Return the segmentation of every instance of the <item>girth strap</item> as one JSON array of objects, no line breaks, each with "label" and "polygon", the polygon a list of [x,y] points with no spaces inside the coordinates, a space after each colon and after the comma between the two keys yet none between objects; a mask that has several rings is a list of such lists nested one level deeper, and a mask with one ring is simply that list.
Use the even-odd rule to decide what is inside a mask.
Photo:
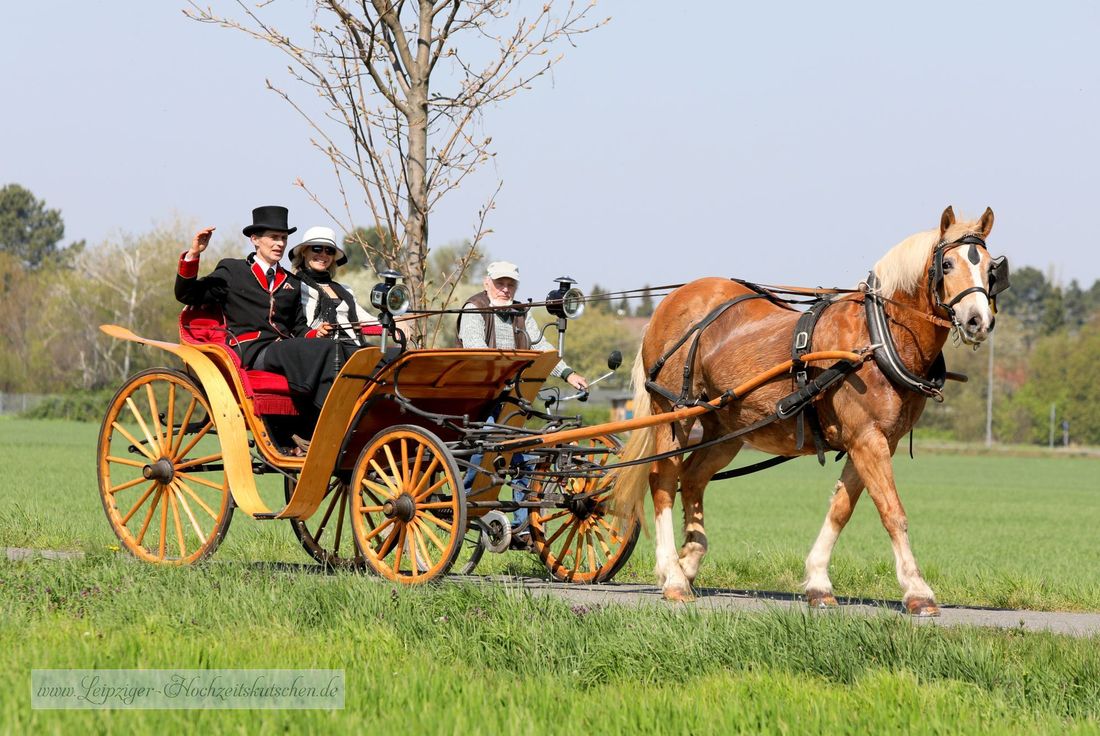
[{"label": "girth strap", "polygon": [[[816,453],[819,463],[825,465],[825,444],[816,410],[811,400],[825,388],[811,389],[812,393],[806,390],[809,384],[807,367],[800,358],[812,350],[812,338],[815,326],[825,309],[835,302],[831,299],[822,298],[812,304],[798,319],[792,340],[792,371],[795,377],[796,391],[778,404],[778,413],[784,418],[797,411],[795,431],[796,449],[801,450],[805,443],[804,423],[809,423]],[[847,371],[839,372],[838,378],[846,375]]]}]

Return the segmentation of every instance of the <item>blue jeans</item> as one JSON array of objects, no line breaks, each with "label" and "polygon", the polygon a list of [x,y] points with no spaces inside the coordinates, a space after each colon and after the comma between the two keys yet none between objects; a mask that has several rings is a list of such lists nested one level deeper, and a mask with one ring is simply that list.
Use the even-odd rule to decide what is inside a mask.
[{"label": "blue jeans", "polygon": [[[514,480],[509,484],[512,490],[513,501],[520,502],[525,501],[529,490],[529,479],[525,477]],[[511,463],[512,468],[529,468],[535,460],[535,456],[517,453],[512,456]],[[527,522],[529,514],[528,509],[520,508],[513,513],[513,528],[517,527]],[[471,488],[477,473],[472,467],[466,474],[464,484],[467,490]],[[471,456],[470,461],[474,466],[480,466],[484,454],[479,453]],[[493,422],[492,417],[488,422]]]}]

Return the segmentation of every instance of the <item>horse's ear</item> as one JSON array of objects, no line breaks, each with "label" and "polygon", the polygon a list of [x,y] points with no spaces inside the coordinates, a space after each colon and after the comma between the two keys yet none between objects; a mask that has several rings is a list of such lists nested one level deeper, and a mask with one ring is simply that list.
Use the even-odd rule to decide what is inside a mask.
[{"label": "horse's ear", "polygon": [[944,211],[941,217],[940,230],[940,234],[941,240],[948,228],[955,224],[956,220],[952,206],[948,206]]},{"label": "horse's ear", "polygon": [[979,221],[978,228],[981,235],[984,238],[988,237],[994,222],[994,214],[991,208],[987,207]]}]

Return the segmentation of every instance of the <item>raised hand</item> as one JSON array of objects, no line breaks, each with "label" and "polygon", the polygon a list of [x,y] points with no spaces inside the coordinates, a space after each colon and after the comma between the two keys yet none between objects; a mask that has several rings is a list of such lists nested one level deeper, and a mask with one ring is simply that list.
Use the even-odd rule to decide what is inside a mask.
[{"label": "raised hand", "polygon": [[194,237],[189,252],[190,257],[196,257],[208,247],[211,237],[216,228],[211,226],[200,230]]}]

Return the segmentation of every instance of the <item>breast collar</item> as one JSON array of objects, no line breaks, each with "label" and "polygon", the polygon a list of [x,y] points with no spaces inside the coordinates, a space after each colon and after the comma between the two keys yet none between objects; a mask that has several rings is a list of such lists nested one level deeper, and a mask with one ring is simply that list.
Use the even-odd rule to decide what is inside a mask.
[{"label": "breast collar", "polygon": [[879,281],[873,270],[868,276],[866,281],[868,288],[864,300],[868,329],[874,353],[875,362],[886,377],[895,384],[939,401],[943,400],[942,389],[946,379],[946,367],[942,352],[935,358],[928,377],[917,376],[907,368],[899,355],[888,326],[883,300],[878,293]]}]

